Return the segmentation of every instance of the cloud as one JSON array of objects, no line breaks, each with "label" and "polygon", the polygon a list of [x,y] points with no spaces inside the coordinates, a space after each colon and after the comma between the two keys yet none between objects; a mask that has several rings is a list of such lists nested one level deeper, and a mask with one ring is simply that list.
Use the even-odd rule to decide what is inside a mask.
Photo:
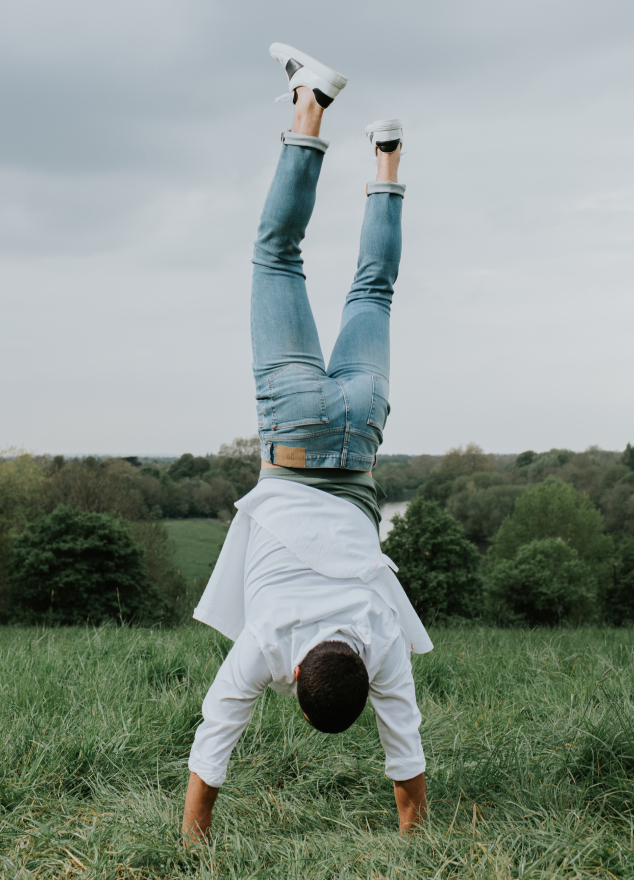
[{"label": "cloud", "polygon": [[498,452],[554,446],[623,446],[629,438],[623,403],[629,402],[633,192],[631,105],[634,91],[634,8],[628,0],[566,0],[517,4],[491,0],[345,4],[245,3],[161,0],[88,4],[80,0],[6,0],[0,37],[0,292],[8,341],[0,353],[3,411],[0,445],[17,443],[46,452],[209,452],[235,435],[254,431],[248,334],[249,252],[291,107],[272,103],[284,88],[284,73],[267,56],[268,43],[278,39],[301,46],[349,75],[349,86],[325,116],[324,135],[331,141],[305,250],[311,296],[326,352],[334,343],[343,299],[354,271],[366,184],[374,170],[362,129],[373,117],[401,115],[406,123],[402,179],[406,181],[404,258],[395,301],[393,332],[393,412],[386,435],[385,451],[436,452],[472,439]]}]

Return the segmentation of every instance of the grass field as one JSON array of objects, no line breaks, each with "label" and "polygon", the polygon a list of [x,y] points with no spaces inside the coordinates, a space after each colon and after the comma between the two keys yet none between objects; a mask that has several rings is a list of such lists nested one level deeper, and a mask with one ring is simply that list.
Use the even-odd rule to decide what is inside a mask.
[{"label": "grass field", "polygon": [[181,520],[165,520],[164,522],[174,546],[174,556],[177,567],[190,584],[202,591],[210,576],[223,544],[229,525],[213,519],[185,519]]},{"label": "grass field", "polygon": [[428,760],[429,823],[414,836],[403,839],[397,833],[397,816],[371,709],[346,734],[327,737],[307,727],[295,703],[268,692],[259,699],[249,727],[235,751],[226,784],[217,800],[211,840],[185,853],[180,845],[179,828],[187,776],[186,761],[203,696],[231,643],[204,626],[196,624],[169,631],[130,629],[0,629],[0,877],[5,878],[245,878],[496,878],[500,880],[556,878],[634,878],[634,634],[633,630],[524,632],[478,629],[436,631],[434,652],[413,661],[423,722],[421,732]]}]

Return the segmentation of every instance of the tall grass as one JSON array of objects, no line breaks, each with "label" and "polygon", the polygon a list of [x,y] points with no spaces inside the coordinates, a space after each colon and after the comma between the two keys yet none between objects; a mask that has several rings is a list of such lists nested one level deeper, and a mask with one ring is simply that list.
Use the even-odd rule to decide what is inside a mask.
[{"label": "tall grass", "polygon": [[258,702],[249,727],[235,751],[228,778],[216,804],[210,841],[183,851],[179,831],[187,774],[187,759],[203,696],[231,643],[200,624],[167,631],[106,627],[99,629],[0,629],[0,877],[5,878],[323,878],[527,878],[633,878],[634,870],[634,634],[631,630],[526,632],[479,629],[438,631],[433,654],[415,658],[414,669],[423,721],[421,733],[428,760],[429,823],[412,837],[400,838],[390,781],[383,776],[383,757],[370,707],[351,730],[340,736],[321,735],[305,724],[296,704],[267,691]]}]

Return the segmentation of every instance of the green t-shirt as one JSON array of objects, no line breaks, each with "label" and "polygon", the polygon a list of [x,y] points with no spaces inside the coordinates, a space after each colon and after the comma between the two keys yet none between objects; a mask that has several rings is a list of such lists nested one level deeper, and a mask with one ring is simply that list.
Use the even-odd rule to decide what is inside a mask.
[{"label": "green t-shirt", "polygon": [[374,479],[364,472],[332,468],[288,468],[263,468],[260,473],[259,480],[267,478],[286,479],[316,488],[342,498],[358,507],[372,522],[378,533],[381,520],[380,501],[387,497],[379,485]]}]

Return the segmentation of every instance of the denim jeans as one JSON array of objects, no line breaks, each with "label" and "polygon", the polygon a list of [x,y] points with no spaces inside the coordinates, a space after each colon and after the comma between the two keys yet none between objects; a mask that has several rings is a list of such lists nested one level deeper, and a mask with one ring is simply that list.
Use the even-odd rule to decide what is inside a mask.
[{"label": "denim jeans", "polygon": [[285,466],[334,467],[365,471],[372,468],[389,411],[389,322],[394,283],[397,277],[401,251],[401,221],[403,186],[395,183],[369,184],[357,271],[344,306],[340,332],[326,369],[307,293],[300,247],[315,204],[316,190],[327,142],[285,132],[279,163],[264,206],[254,250],[251,319],[254,375],[262,459]]}]

